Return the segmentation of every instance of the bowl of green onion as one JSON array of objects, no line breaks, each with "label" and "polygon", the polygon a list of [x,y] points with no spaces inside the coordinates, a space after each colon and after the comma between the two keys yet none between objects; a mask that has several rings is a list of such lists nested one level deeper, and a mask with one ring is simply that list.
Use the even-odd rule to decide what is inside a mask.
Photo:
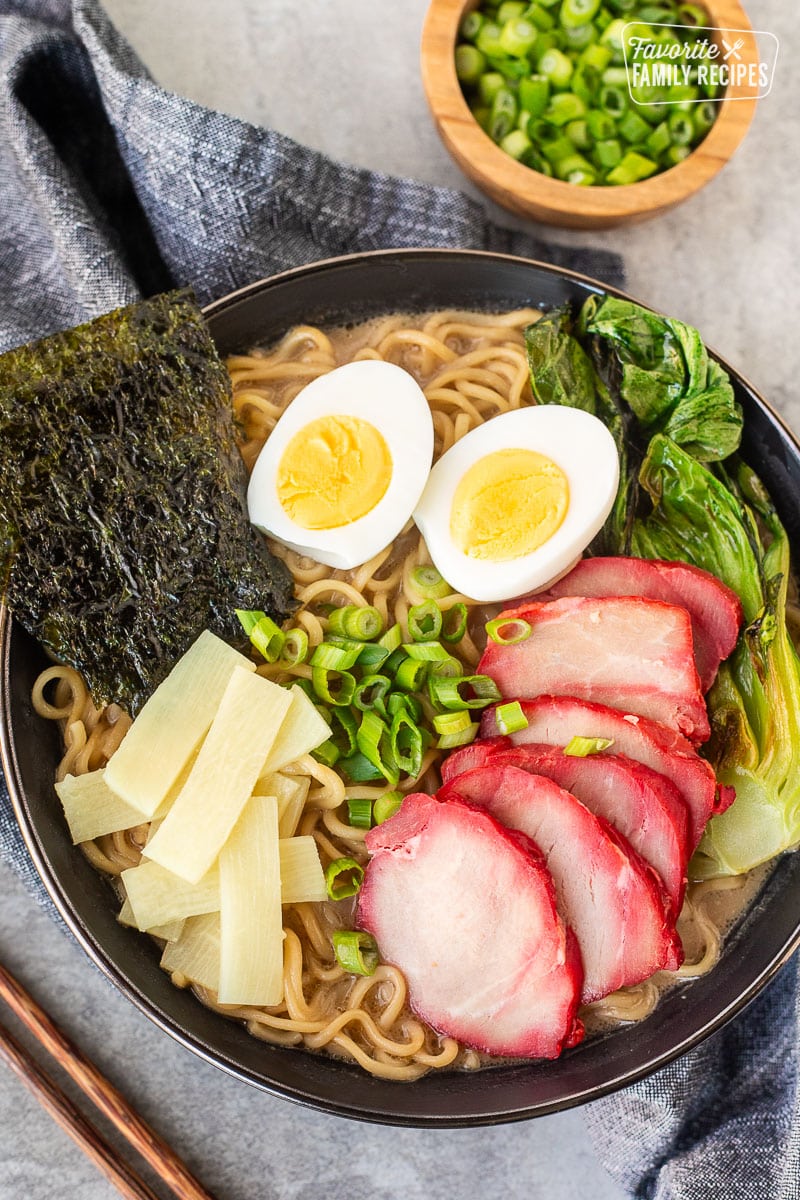
[{"label": "bowl of green onion", "polygon": [[[666,0],[432,0],[422,37],[422,72],[425,91],[440,135],[462,170],[497,202],[522,215],[567,227],[596,228],[649,218],[688,198],[712,179],[734,153],[750,125],[757,95],[758,50],[748,19],[737,0],[707,0],[703,5]],[[738,77],[730,79],[723,69],[723,39],[735,33]]]}]

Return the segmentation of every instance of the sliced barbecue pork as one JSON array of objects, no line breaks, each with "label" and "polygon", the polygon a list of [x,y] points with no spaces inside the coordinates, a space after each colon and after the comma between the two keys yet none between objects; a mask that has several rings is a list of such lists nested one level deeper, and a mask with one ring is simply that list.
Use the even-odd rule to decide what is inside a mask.
[{"label": "sliced barbecue pork", "polygon": [[504,699],[533,698],[544,694],[572,696],[633,712],[671,727],[697,743],[707,740],[711,732],[694,660],[690,617],[685,609],[638,597],[567,597],[549,602],[529,604],[503,612],[500,619],[528,622],[531,634],[521,641],[504,644],[489,640],[477,670],[494,678]]},{"label": "sliced barbecue pork", "polygon": [[[574,736],[611,739],[612,743],[607,752],[635,759],[671,780],[685,799],[690,813],[689,850],[694,850],[710,817],[726,809],[734,798],[733,788],[718,788],[713,770],[708,762],[698,756],[689,742],[679,734],[665,726],[631,713],[569,697],[542,696],[534,700],[519,702],[529,725],[509,736],[512,744],[541,743],[565,747]],[[484,737],[495,737],[498,731],[493,709],[488,709],[482,718],[480,734]]]},{"label": "sliced barbecue pork", "polygon": [[685,608],[690,614],[696,664],[703,692],[709,691],[721,664],[734,649],[742,621],[742,606],[737,595],[708,572],[685,563],[624,557],[597,557],[583,559],[564,577],[547,589],[546,595],[534,597],[535,600],[574,596],[595,597],[618,596],[641,596]]},{"label": "sliced barbecue pork", "polygon": [[375,936],[382,958],[400,967],[407,981],[412,1008],[433,1028],[492,1055],[552,1058],[581,1039],[584,1030],[576,1015],[582,980],[581,959],[574,936],[559,916],[552,880],[537,849],[522,835],[501,826],[486,810],[459,802],[444,804],[426,794],[408,795],[396,815],[367,834],[366,843],[372,855],[358,896],[358,923]]},{"label": "sliced barbecue pork", "polygon": [[531,744],[508,748],[502,741],[476,742],[448,756],[446,777],[451,780],[460,772],[487,764],[495,766],[511,765],[547,777],[572,794],[592,812],[608,821],[656,872],[669,899],[671,915],[677,916],[683,901],[688,860],[688,816],[686,803],[674,785],[665,777],[636,761],[619,755],[601,754],[578,757],[566,755],[559,747]]},{"label": "sliced barbecue pork", "polygon": [[681,961],[680,944],[655,876],[614,829],[550,779],[510,766],[485,766],[460,774],[437,793],[442,800],[466,799],[482,805],[497,820],[528,835],[541,850],[554,881],[560,911],[578,939],[584,969],[583,1002],[592,1002],[623,986],[635,984],[661,969],[675,969]]}]

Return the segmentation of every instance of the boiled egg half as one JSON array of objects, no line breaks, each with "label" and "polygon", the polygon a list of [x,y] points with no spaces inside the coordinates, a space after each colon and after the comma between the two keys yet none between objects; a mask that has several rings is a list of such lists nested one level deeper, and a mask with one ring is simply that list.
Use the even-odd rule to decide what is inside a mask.
[{"label": "boiled egg half", "polygon": [[433,453],[433,423],[424,393],[410,374],[394,364],[375,359],[346,364],[316,378],[302,389],[281,416],[262,449],[251,475],[247,496],[249,516],[255,526],[300,553],[332,567],[347,569],[366,562],[390,543],[408,521],[428,479]]},{"label": "boiled egg half", "polygon": [[453,589],[481,602],[505,600],[544,588],[569,569],[601,528],[613,505],[619,480],[619,458],[614,440],[602,421],[584,411],[563,406],[540,405],[498,415],[461,438],[435,464],[414,515],[435,565]]}]

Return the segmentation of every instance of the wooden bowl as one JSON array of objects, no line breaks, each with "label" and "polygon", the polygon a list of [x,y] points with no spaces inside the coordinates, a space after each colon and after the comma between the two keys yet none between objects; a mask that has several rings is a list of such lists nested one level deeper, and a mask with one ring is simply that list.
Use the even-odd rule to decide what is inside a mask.
[{"label": "wooden bowl", "polygon": [[[432,0],[425,20],[421,48],[422,77],[427,99],[442,140],[463,171],[491,198],[513,212],[551,224],[577,228],[599,228],[648,219],[681,202],[702,188],[721,170],[741,142],[753,118],[758,88],[746,84],[728,88],[717,119],[704,140],[682,163],[641,182],[630,185],[581,187],[552,179],[512,159],[495,144],[472,117],[456,74],[454,53],[462,15],[477,6],[476,0]],[[738,0],[705,0],[710,26],[752,33],[752,26]],[[749,36],[741,53],[741,62],[758,63],[755,37]]]}]

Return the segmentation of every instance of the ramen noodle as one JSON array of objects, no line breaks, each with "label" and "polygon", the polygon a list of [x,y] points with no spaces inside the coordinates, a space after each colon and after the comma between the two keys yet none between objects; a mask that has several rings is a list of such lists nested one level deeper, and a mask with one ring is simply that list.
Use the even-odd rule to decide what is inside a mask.
[{"label": "ramen noodle", "polygon": [[[532,403],[523,331],[540,314],[534,309],[493,314],[449,310],[419,317],[394,315],[353,327],[325,331],[309,326],[293,327],[275,347],[229,358],[234,410],[241,432],[241,451],[249,471],[281,413],[306,384],[343,363],[368,359],[391,361],[409,371],[422,386],[432,411],[436,458],[489,417]],[[284,1002],[272,1008],[222,1006],[208,990],[195,989],[202,1003],[244,1024],[252,1035],[276,1045],[299,1046],[356,1062],[375,1076],[410,1081],[435,1068],[475,1069],[491,1060],[428,1027],[409,1008],[404,978],[398,968],[384,963],[368,978],[349,975],[333,958],[331,932],[353,926],[353,901],[285,906]],[[409,607],[425,599],[413,587],[413,568],[430,561],[422,538],[410,520],[396,542],[351,572],[331,569],[275,543],[270,548],[286,561],[294,577],[299,607],[292,620],[306,631],[311,648],[325,639],[325,605],[340,603],[376,606],[386,623],[405,626]],[[714,880],[690,886],[678,925],[687,960],[677,972],[665,973],[600,1000],[581,1012],[589,1033],[649,1016],[664,989],[709,971],[717,960],[725,927],[755,893],[763,872],[746,877]],[[32,697],[37,713],[62,722],[65,747],[57,778],[103,767],[121,741],[131,721],[115,704],[98,712],[80,675],[70,667],[52,666],[38,680]],[[287,770],[311,776],[312,784],[297,833],[313,835],[324,866],[345,854],[365,862],[364,831],[347,824],[347,799],[380,797],[386,786],[347,784],[336,771],[307,756]],[[147,824],[82,845],[85,854],[97,869],[113,877],[139,862],[149,828]],[[437,601],[442,609],[464,602],[472,614],[466,635],[454,651],[471,671],[481,655],[480,634],[489,610],[458,593]],[[416,777],[401,779],[398,791],[437,790],[439,751],[430,748]],[[281,683],[311,676],[311,667],[262,663],[258,672]],[[172,975],[177,986],[190,986],[185,976]]]}]

